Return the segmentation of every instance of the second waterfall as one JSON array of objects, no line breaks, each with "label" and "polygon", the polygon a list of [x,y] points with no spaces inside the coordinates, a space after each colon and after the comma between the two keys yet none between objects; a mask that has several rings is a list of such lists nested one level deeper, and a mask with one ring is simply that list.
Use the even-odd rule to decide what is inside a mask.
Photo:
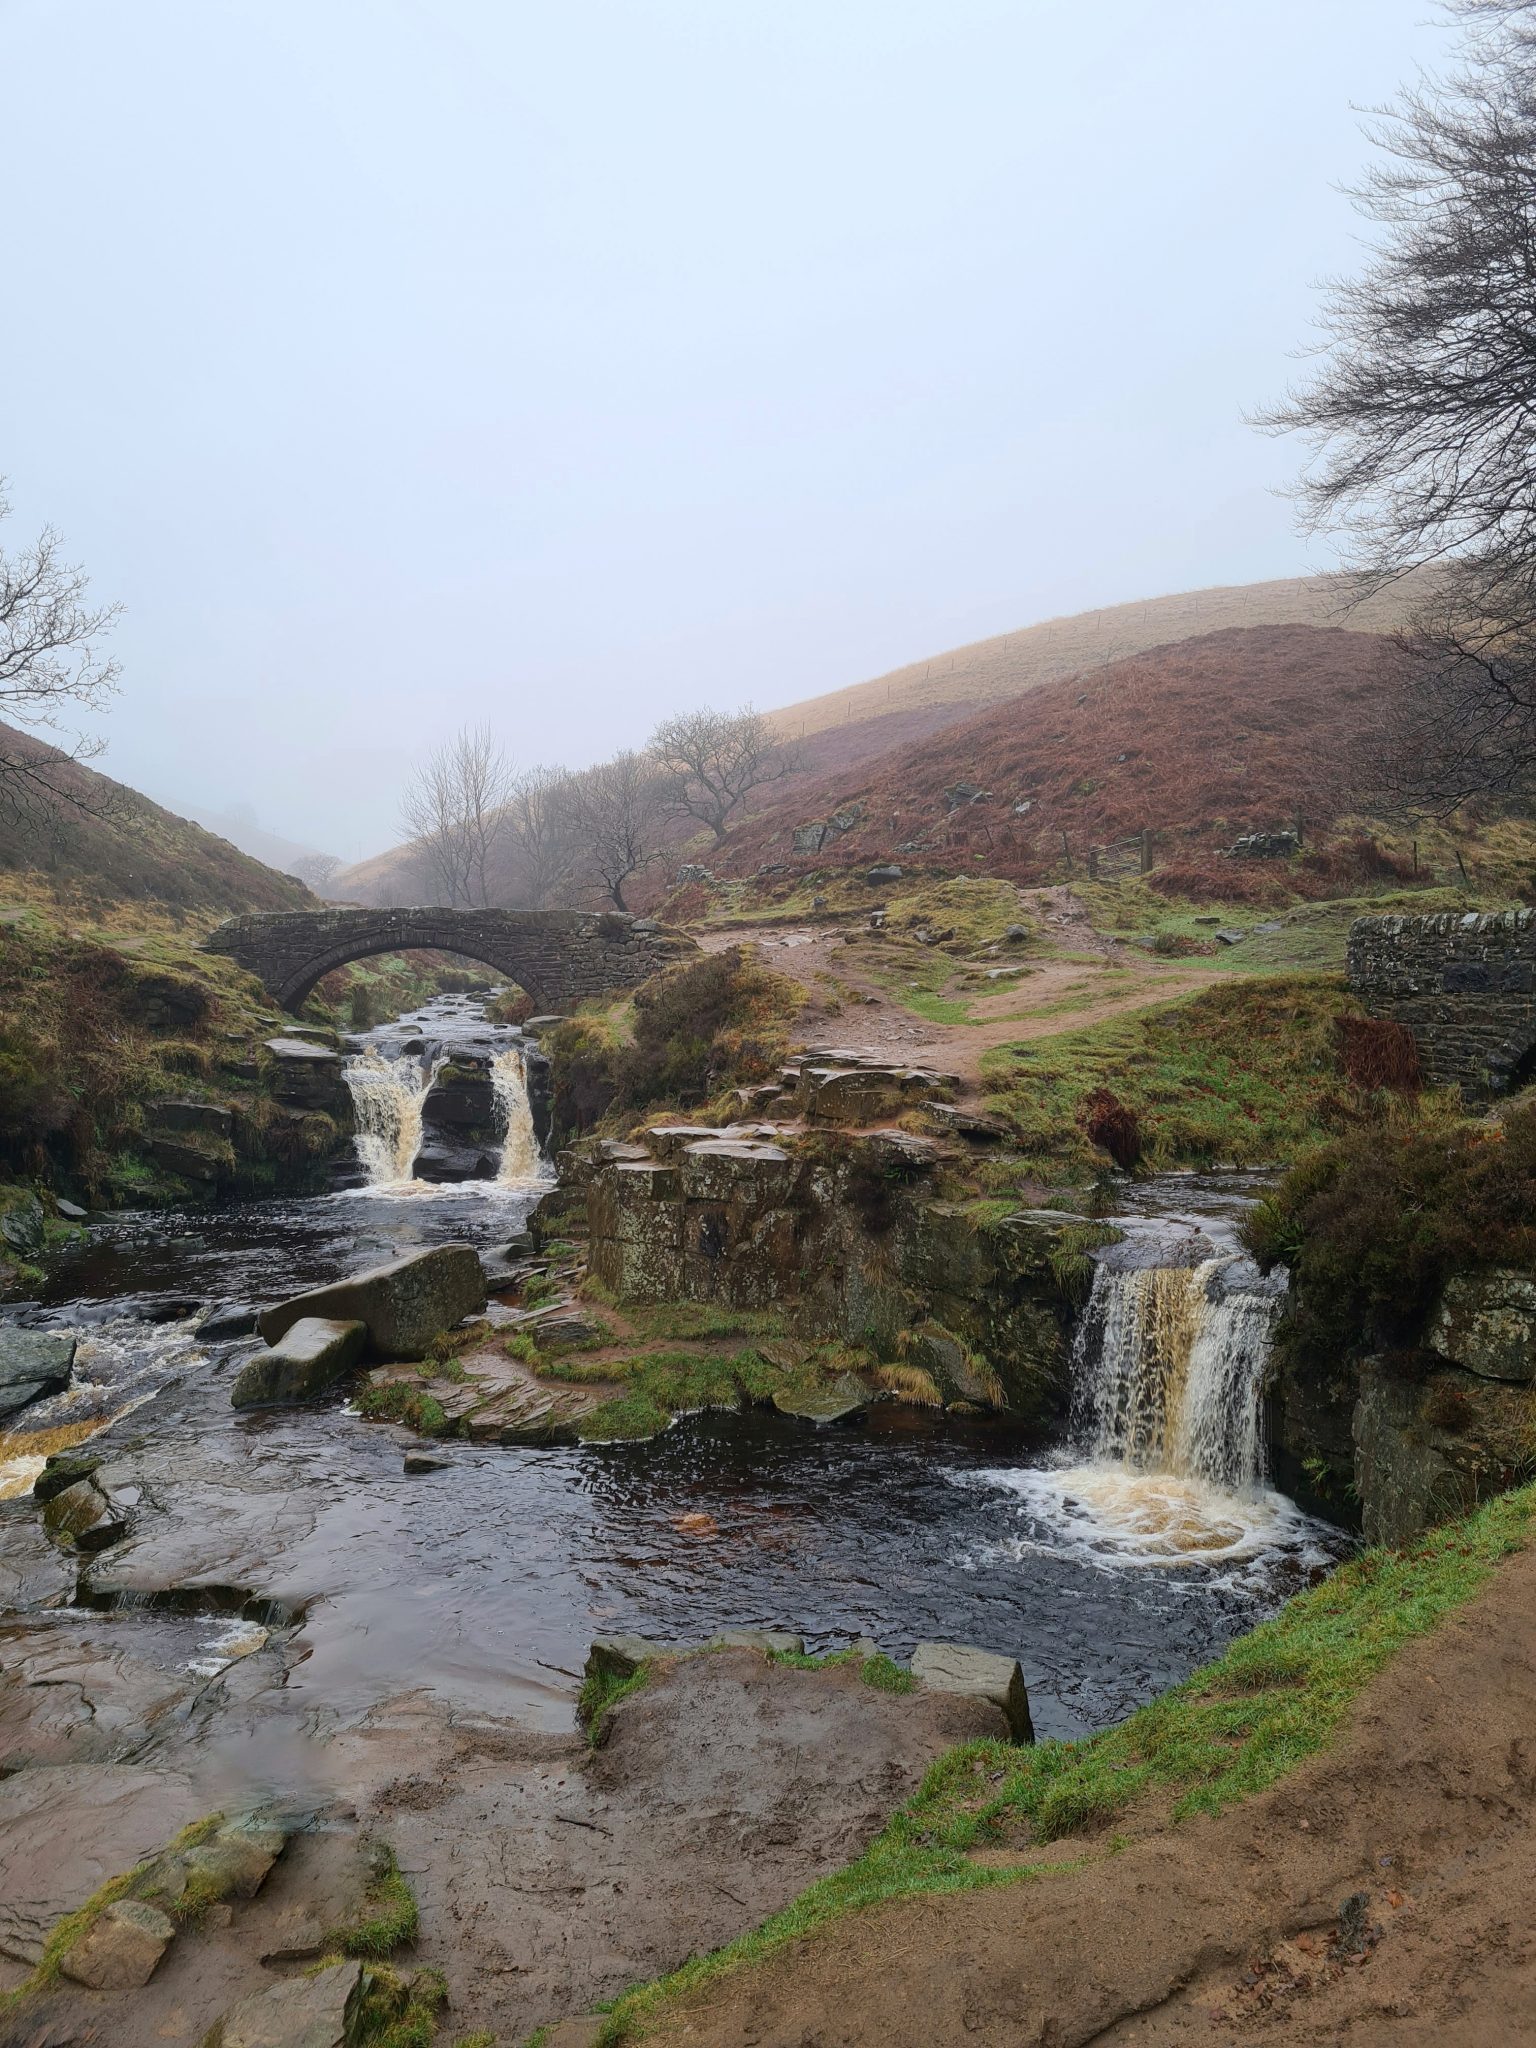
[{"label": "second waterfall", "polygon": [[513,1027],[489,1023],[479,1002],[445,997],[354,1042],[343,1072],[354,1110],[357,1161],[365,1186],[383,1193],[420,1192],[430,1185],[470,1183],[528,1190],[548,1178],[533,1097],[537,1052]]}]

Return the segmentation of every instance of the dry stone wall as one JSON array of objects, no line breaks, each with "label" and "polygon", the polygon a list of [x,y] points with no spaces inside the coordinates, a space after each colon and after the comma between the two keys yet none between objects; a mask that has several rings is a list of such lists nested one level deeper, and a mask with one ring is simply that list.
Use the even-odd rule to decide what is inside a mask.
[{"label": "dry stone wall", "polygon": [[1384,916],[1362,918],[1353,923],[1347,947],[1350,983],[1372,1015],[1399,1021],[1413,1031],[1427,1078],[1439,1085],[1456,1085],[1473,1100],[1506,1093],[1529,1077],[1536,1054],[1536,910],[1524,909],[1503,913],[1447,913],[1428,917]]}]

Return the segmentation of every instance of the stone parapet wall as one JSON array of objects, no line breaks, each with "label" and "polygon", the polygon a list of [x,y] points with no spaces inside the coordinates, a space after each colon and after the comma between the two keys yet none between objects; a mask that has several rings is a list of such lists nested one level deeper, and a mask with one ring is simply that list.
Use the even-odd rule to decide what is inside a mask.
[{"label": "stone parapet wall", "polygon": [[1348,945],[1348,971],[1352,987],[1372,1015],[1397,1021],[1413,1031],[1427,1078],[1438,1085],[1455,1085],[1473,1100],[1505,1093],[1528,1077],[1536,1044],[1536,910],[1524,909],[1502,913],[1447,913],[1426,917],[1390,916],[1360,918],[1352,925]]},{"label": "stone parapet wall", "polygon": [[225,920],[206,939],[203,950],[230,955],[255,975],[282,1006],[296,1011],[322,975],[361,957],[407,950],[445,951],[480,961],[520,985],[541,1009],[553,1010],[643,981],[662,967],[697,950],[687,936],[641,918],[614,913],[410,908],[253,914]]}]

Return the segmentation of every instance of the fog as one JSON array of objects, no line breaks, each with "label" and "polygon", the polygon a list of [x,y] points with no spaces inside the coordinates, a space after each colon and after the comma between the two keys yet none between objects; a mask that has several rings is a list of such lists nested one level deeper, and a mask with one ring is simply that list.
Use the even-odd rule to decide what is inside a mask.
[{"label": "fog", "polygon": [[252,806],[267,828],[353,858],[389,844],[411,759],[466,720],[491,719],[524,758],[582,763],[643,738],[660,712],[694,702],[780,704],[1033,619],[1135,596],[1330,567],[1276,492],[1298,457],[1242,423],[1293,374],[1321,275],[1355,264],[1359,226],[1338,186],[1364,158],[1357,112],[1442,48],[1421,0],[1106,0],[1094,10],[1070,0],[572,0],[560,6],[425,0],[1,0],[9,197],[0,462],[14,494],[13,544],[48,519],[125,614],[115,642],[125,670],[105,767],[173,806]]}]

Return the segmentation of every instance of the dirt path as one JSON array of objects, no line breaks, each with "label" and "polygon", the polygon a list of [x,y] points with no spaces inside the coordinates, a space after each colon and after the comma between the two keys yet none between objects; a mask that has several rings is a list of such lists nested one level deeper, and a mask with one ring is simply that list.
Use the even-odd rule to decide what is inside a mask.
[{"label": "dirt path", "polygon": [[1049,1038],[1181,996],[1226,978],[1220,969],[1197,961],[1163,962],[1095,931],[1078,901],[1065,887],[1020,892],[1021,908],[1052,945],[1079,957],[1024,958],[1025,972],[988,994],[968,994],[971,1022],[942,1025],[915,1014],[875,981],[836,928],[793,923],[744,929],[704,929],[695,934],[704,949],[717,952],[732,944],[751,944],[768,964],[804,983],[813,993],[800,1036],[862,1049],[877,1058],[934,1066],[973,1086],[980,1082],[982,1057],[999,1046]]},{"label": "dirt path", "polygon": [[[1338,2048],[1495,2048],[1536,2039],[1536,1552],[1511,1559],[1475,1601],[1366,1688],[1335,1748],[1221,1818],[1160,1828],[1114,1857],[1101,1841],[1057,1845],[1052,1855],[1089,1854],[1086,1868],[993,1891],[910,1902],[847,1918],[760,1968],[728,1977],[670,2016],[650,2041],[710,2048],[928,2048],[962,2042],[981,2048]],[[1335,1941],[1343,1901],[1367,1893],[1365,1952],[1343,1961]]]}]

